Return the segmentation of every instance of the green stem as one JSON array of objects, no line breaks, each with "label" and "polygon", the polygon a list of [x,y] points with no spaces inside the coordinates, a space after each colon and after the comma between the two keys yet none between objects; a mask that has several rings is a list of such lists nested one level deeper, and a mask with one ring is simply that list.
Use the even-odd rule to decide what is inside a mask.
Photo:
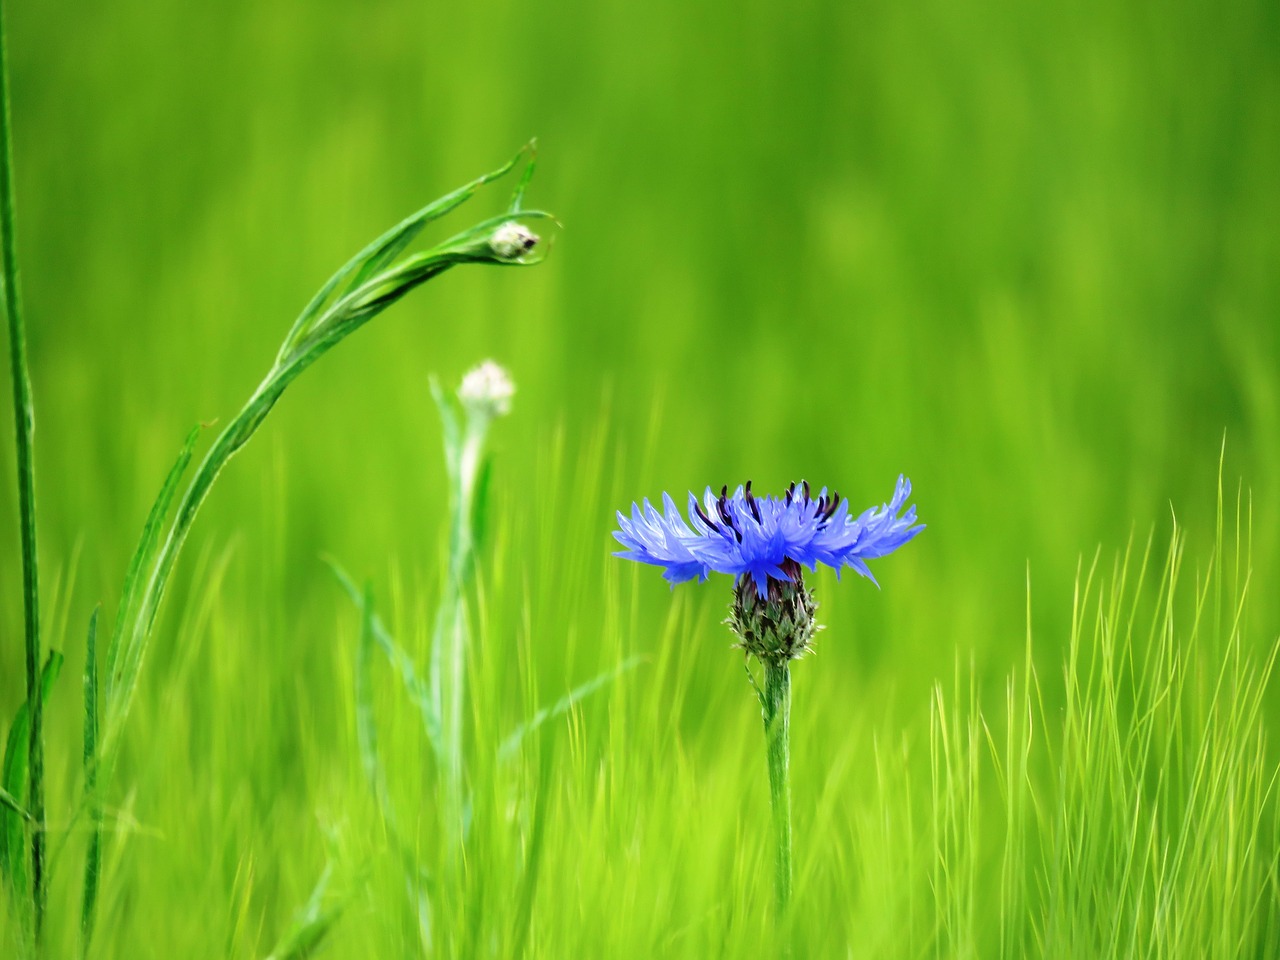
[{"label": "green stem", "polygon": [[[462,441],[458,448],[448,454],[454,465],[450,550],[447,592],[442,604],[442,615],[448,619],[445,637],[447,644],[447,686],[442,687],[442,738],[446,761],[446,814],[450,830],[456,830],[459,838],[465,842],[466,768],[464,756],[464,724],[466,696],[466,666],[470,637],[466,619],[465,590],[472,569],[475,536],[473,526],[475,489],[489,421],[468,411]],[[460,846],[451,848],[454,853],[460,853]]]},{"label": "green stem", "polygon": [[0,227],[5,304],[8,319],[15,419],[25,623],[25,670],[30,719],[28,751],[28,802],[30,817],[32,880],[33,934],[37,947],[40,941],[45,903],[44,850],[44,817],[42,699],[39,692],[41,651],[40,646],[33,442],[34,416],[27,359],[25,331],[22,317],[16,249],[12,141],[7,56],[3,8],[0,2]]},{"label": "green stem", "polygon": [[772,809],[777,846],[775,872],[776,894],[780,918],[786,913],[790,900],[792,888],[792,851],[791,796],[789,773],[789,723],[791,683],[788,660],[764,662],[765,681],[761,699],[767,746],[767,755]]}]

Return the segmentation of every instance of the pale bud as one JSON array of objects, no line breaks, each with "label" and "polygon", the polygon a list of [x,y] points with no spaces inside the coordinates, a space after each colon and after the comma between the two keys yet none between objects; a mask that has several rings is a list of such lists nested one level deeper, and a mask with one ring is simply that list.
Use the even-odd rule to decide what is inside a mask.
[{"label": "pale bud", "polygon": [[516,388],[507,371],[492,360],[486,360],[468,372],[464,377],[458,391],[458,397],[466,409],[491,417],[502,416],[510,412],[511,400]]},{"label": "pale bud", "polygon": [[517,260],[533,248],[541,239],[525,226],[515,221],[508,221],[497,228],[489,241],[490,248],[498,259],[508,261]]}]

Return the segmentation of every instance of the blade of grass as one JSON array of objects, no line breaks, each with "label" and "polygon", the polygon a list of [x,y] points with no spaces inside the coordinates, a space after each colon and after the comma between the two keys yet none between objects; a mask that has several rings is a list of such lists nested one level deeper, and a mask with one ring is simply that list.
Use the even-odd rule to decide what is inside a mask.
[{"label": "blade of grass", "polygon": [[332,864],[327,864],[306,903],[296,913],[289,926],[266,960],[305,960],[317,954],[323,941],[339,918],[345,906],[345,899],[330,903],[329,889],[333,873]]},{"label": "blade of grass", "polygon": [[33,939],[38,949],[42,930],[45,898],[44,869],[43,709],[42,698],[37,692],[41,656],[33,441],[34,409],[28,367],[25,331],[22,314],[17,255],[10,100],[4,7],[0,1],[0,254],[9,337],[16,442],[25,634],[25,671],[27,700],[30,710],[27,747],[27,801],[31,817],[30,846],[32,889]]},{"label": "blade of grass", "polygon": [[547,823],[549,816],[547,808],[553,780],[554,741],[544,743],[541,752],[538,782],[531,819],[527,852],[523,866],[508,955],[513,960],[528,953],[529,939],[533,910],[541,867]]},{"label": "blade of grass", "polygon": [[107,687],[104,698],[109,702],[112,698],[114,687],[125,670],[125,665],[120,662],[122,646],[126,629],[136,615],[139,590],[142,584],[142,572],[153,561],[163,524],[175,499],[181,479],[191,461],[201,428],[197,427],[190,431],[176,460],[163,481],[161,489],[149,513],[126,574],[122,594],[106,656]]},{"label": "blade of grass", "polygon": [[[354,274],[354,278],[344,287],[344,294],[349,294],[402,253],[426,225],[446,215],[471,198],[477,190],[510,172],[526,152],[533,153],[531,144],[524,148],[503,166],[476,179],[428,205],[389,230],[362,250],[330,278],[298,317],[286,338],[277,359],[277,364],[283,364],[288,354],[305,334],[311,321],[319,315],[335,290]],[[527,172],[521,183],[531,175]]]},{"label": "blade of grass", "polygon": [[0,805],[5,807],[28,823],[32,820],[30,813],[20,804],[16,798],[9,794],[7,790],[0,788]]},{"label": "blade of grass", "polygon": [[[36,831],[40,826],[25,794],[29,784],[29,733],[34,712],[25,701],[18,709],[9,731],[4,758],[0,787],[28,811],[27,827]],[[28,878],[23,838],[24,819],[17,813],[0,810],[0,870],[20,898],[28,889]],[[40,703],[46,702],[60,672],[64,657],[60,652],[51,650],[42,669],[39,690]]]},{"label": "blade of grass", "polygon": [[84,710],[83,748],[84,794],[89,804],[90,834],[85,863],[81,920],[81,957],[88,956],[95,920],[102,842],[102,809],[97,787],[98,693],[96,638],[99,609],[95,609],[91,617],[86,642],[86,657],[83,688]]},{"label": "blade of grass", "polygon": [[367,584],[361,598],[361,625],[354,674],[356,721],[358,746],[362,767],[371,790],[382,808],[384,817],[394,826],[396,820],[390,808],[384,774],[378,757],[376,727],[373,709],[371,674],[374,640],[372,590]]},{"label": "blade of grass", "polygon": [[646,658],[637,654],[625,660],[610,670],[603,672],[571,690],[551,706],[537,711],[503,740],[497,755],[500,761],[509,760],[516,754],[524,738],[547,722],[566,714],[580,701],[613,682],[625,673],[641,664]]},{"label": "blade of grass", "polygon": [[[404,649],[398,645],[378,616],[370,610],[369,619],[371,634],[400,678],[411,700],[420,712],[428,739],[438,760],[441,754],[439,717],[426,682],[419,677],[412,659]],[[363,622],[366,612],[366,598],[343,568],[334,559],[326,558],[326,562],[359,611]]]}]

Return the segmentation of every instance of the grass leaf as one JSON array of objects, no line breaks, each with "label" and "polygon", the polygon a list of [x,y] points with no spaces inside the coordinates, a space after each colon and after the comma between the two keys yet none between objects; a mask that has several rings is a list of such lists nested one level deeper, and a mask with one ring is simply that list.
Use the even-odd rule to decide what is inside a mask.
[{"label": "grass leaf", "polygon": [[383,652],[401,680],[410,699],[420,712],[426,733],[436,755],[440,755],[440,721],[427,685],[419,676],[413,661],[407,652],[397,644],[381,620],[367,605],[365,596],[356,586],[352,579],[336,560],[326,557],[326,562],[345,591],[360,612],[363,621],[367,613],[371,636]]},{"label": "grass leaf", "polygon": [[[481,176],[429,204],[387,231],[354,256],[325,283],[300,314],[286,338],[277,358],[277,365],[283,364],[311,328],[338,288],[342,288],[341,297],[349,294],[392,263],[412,242],[426,225],[448,214],[472,197],[477,190],[511,171],[523,155],[531,149],[531,145],[522,149],[509,161],[497,169]],[[530,175],[526,173],[521,187]]]},{"label": "grass leaf", "polygon": [[91,829],[85,861],[81,921],[81,956],[87,956],[92,937],[95,919],[102,844],[102,819],[101,802],[97,792],[98,754],[98,688],[96,638],[100,608],[95,608],[88,628],[83,686],[84,712],[83,751],[84,795],[88,803]]},{"label": "grass leaf", "polygon": [[371,674],[374,639],[373,619],[374,615],[371,588],[367,584],[361,599],[361,625],[354,674],[356,720],[358,747],[362,766],[371,789],[380,802],[385,804],[387,798],[384,779],[377,753],[376,727],[373,708]]},{"label": "grass leaf", "polygon": [[346,899],[335,899],[328,894],[333,872],[332,864],[327,864],[306,903],[297,911],[288,928],[266,960],[305,960],[315,955],[321,947],[322,942],[339,918],[346,904]]},{"label": "grass leaf", "polygon": [[[0,779],[0,787],[14,802],[18,809],[22,809],[26,799],[30,718],[30,705],[24,702],[18,709],[9,731]],[[24,819],[20,813],[6,804],[4,809],[0,809],[0,870],[12,888],[24,895],[27,887],[27,874],[24,838]],[[40,692],[42,703],[47,703],[49,695],[63,665],[64,656],[56,650],[50,650],[41,673]]]},{"label": "grass leaf", "polygon": [[163,524],[176,496],[180,481],[191,461],[201,428],[197,426],[188,433],[178,457],[166,476],[159,493],[148,515],[127,571],[106,657],[107,684],[105,698],[109,708],[114,698],[115,687],[124,679],[124,665],[121,661],[127,648],[125,634],[129,625],[134,623],[143,583],[143,574],[150,566],[156,554]]},{"label": "grass leaf", "polygon": [[514,756],[524,738],[548,721],[566,714],[581,700],[611,683],[623,674],[640,665],[646,658],[637,655],[623,661],[612,669],[604,672],[574,688],[550,707],[540,709],[527,721],[516,728],[502,743],[498,752],[498,760],[509,760]]},{"label": "grass leaf", "polygon": [[0,806],[4,806],[27,822],[32,820],[30,813],[11,795],[4,789],[0,787]]}]

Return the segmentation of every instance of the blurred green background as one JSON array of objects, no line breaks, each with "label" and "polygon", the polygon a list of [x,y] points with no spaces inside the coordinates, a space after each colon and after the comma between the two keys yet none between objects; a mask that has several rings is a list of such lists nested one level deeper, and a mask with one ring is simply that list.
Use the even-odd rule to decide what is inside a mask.
[{"label": "blurred green background", "polygon": [[[1240,481],[1251,498],[1258,628],[1275,634],[1280,485],[1280,7],[1263,0],[1026,4],[1004,0],[826,3],[179,3],[127,0],[102,7],[54,0],[10,6],[20,248],[36,403],[41,552],[49,570],[78,567],[63,645],[77,671],[84,620],[98,599],[111,611],[130,550],[161,478],[190,424],[229,418],[259,379],[296,312],[336,266],[390,223],[538,139],[540,164],[530,198],[564,222],[548,263],[533,270],[457,270],[392,309],[300,381],[222,480],[194,534],[145,683],[154,698],[199,698],[203,676],[170,669],[183,635],[176,622],[201,559],[235,545],[218,598],[235,626],[221,640],[261,654],[262,672],[235,681],[278,704],[278,725],[257,732],[280,758],[345,723],[322,705],[337,693],[352,614],[318,559],[328,552],[385,591],[393,569],[430,586],[440,554],[445,486],[428,373],[450,383],[487,355],[509,366],[519,386],[513,417],[495,427],[497,495],[509,514],[535,529],[571,522],[574,562],[605,576],[613,510],[638,497],[753,479],[762,490],[805,476],[866,505],[887,499],[899,471],[912,477],[927,533],[877,570],[884,588],[822,582],[828,624],[819,667],[862,700],[918,706],[925,688],[971,657],[994,684],[1022,655],[1028,569],[1040,652],[1056,663],[1078,560],[1169,527],[1171,508],[1208,557],[1221,447],[1229,501]],[[0,713],[22,698],[16,509],[0,510]],[[556,597],[541,614],[547,675],[582,674],[598,609],[588,598]],[[651,650],[669,595],[655,571],[640,580],[633,650]],[[66,683],[51,746],[74,777],[76,692]],[[718,596],[699,598],[709,672],[725,657]],[[461,227],[505,203],[503,186],[439,228]],[[539,560],[513,575],[546,592],[563,572]],[[0,444],[0,503],[15,503],[12,443]],[[692,676],[693,691],[741,681],[732,663],[722,676]],[[686,718],[695,739],[712,724],[695,709]],[[581,477],[594,445],[600,476]],[[574,499],[598,481],[604,495]]]}]

